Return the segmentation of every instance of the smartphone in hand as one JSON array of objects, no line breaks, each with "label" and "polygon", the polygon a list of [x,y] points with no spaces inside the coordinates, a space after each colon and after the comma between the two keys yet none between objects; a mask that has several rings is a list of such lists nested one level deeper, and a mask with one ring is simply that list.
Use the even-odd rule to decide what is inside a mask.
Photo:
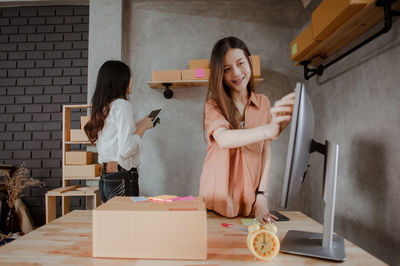
[{"label": "smartphone in hand", "polygon": [[151,117],[153,122],[153,126],[154,128],[159,121],[160,121],[159,117],[158,117],[160,113],[162,110],[162,108],[159,108],[161,109],[157,109],[152,111],[151,112],[148,116],[150,119]]}]

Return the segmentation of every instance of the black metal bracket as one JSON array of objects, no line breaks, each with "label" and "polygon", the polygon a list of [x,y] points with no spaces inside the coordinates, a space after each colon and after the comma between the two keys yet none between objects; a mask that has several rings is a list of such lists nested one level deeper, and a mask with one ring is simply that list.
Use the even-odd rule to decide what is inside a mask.
[{"label": "black metal bracket", "polygon": [[384,27],[379,31],[365,40],[334,59],[325,65],[320,64],[315,68],[309,68],[308,65],[312,62],[310,60],[303,61],[299,63],[304,66],[304,79],[309,80],[313,76],[317,74],[320,76],[322,75],[325,69],[334,64],[348,55],[352,53],[383,34],[388,32],[391,29],[393,20],[392,21],[393,16],[400,16],[400,11],[396,10],[392,10],[391,5],[398,0],[377,0],[375,5],[383,8],[384,12]]},{"label": "black metal bracket", "polygon": [[165,88],[164,93],[163,93],[165,98],[169,99],[173,97],[173,92],[169,87],[173,85],[172,83],[162,83],[162,86],[166,87]]},{"label": "black metal bracket", "polygon": [[326,153],[326,145],[318,142],[313,139],[312,140],[310,145],[310,149],[309,153],[318,152],[323,155],[327,154]]}]

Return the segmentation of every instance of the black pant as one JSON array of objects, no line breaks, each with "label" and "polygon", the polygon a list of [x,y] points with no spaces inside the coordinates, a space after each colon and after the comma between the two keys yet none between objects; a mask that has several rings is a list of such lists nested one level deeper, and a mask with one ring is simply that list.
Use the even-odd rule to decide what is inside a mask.
[{"label": "black pant", "polygon": [[138,173],[137,168],[133,168],[128,171],[119,167],[119,172],[107,173],[105,171],[106,167],[103,167],[102,173],[99,182],[99,190],[101,199],[103,203],[116,196],[139,196],[139,185],[138,180],[139,176]]}]

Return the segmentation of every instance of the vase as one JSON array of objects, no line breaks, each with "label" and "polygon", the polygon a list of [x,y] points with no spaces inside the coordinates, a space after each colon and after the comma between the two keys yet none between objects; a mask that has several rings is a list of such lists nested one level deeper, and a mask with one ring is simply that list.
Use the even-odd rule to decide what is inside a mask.
[{"label": "vase", "polygon": [[5,222],[5,234],[19,232],[20,230],[19,225],[19,221],[18,216],[15,210],[14,205],[9,211],[6,217]]}]

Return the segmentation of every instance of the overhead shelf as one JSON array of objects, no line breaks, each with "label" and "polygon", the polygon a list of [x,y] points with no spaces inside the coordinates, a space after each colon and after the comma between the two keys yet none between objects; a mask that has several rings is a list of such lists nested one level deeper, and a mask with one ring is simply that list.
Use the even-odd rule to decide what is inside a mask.
[{"label": "overhead shelf", "polygon": [[[390,30],[392,22],[392,16],[396,16],[400,13],[394,9],[400,9],[400,1],[392,0],[369,0],[365,6],[346,21],[328,36],[299,58],[296,58],[296,65],[303,65],[305,79],[308,79],[316,74],[321,75],[325,69],[366,44],[386,32]],[[321,63],[345,46],[378,23],[383,20],[385,20],[384,28],[380,31],[356,46],[324,65],[321,65]],[[315,69],[311,69],[307,66],[315,66]]]},{"label": "overhead shelf", "polygon": [[[382,7],[378,7],[375,5],[375,1],[371,1],[367,6],[357,13],[344,24],[315,47],[299,61],[311,61],[310,65],[316,66],[321,63],[327,58],[358,37],[363,33],[384,19],[384,13]],[[400,2],[398,1],[392,5],[392,9],[396,9],[400,7]]]},{"label": "overhead shelf", "polygon": [[[207,80],[177,80],[175,81],[156,81],[148,82],[149,87],[150,87],[154,89],[160,89],[164,88],[165,89],[164,94],[165,97],[169,99],[173,96],[173,92],[172,92],[171,88],[192,87],[195,87],[208,86],[209,81]],[[264,78],[255,78],[255,84],[257,85],[264,81]]]}]

